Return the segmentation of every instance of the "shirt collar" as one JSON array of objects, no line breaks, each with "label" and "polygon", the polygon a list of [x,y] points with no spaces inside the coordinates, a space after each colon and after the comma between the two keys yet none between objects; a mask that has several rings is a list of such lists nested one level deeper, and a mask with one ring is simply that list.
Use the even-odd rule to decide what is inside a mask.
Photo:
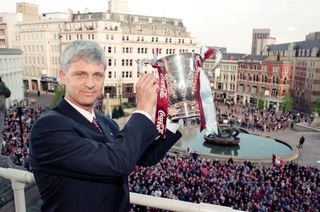
[{"label": "shirt collar", "polygon": [[93,120],[94,117],[95,119],[95,114],[93,109],[91,113],[90,113],[87,111],[76,105],[69,100],[65,97],[63,98],[75,109],[81,114],[90,122],[94,121]]}]

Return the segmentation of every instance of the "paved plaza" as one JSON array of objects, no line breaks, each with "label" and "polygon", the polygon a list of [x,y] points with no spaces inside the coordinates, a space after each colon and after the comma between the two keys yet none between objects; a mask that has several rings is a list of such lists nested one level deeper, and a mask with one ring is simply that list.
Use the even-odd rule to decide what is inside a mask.
[{"label": "paved plaza", "polygon": [[[318,132],[307,132],[297,131],[293,129],[287,128],[289,129],[270,132],[252,131],[250,132],[252,133],[277,139],[281,140],[293,146],[298,146],[299,140],[302,135],[304,135],[306,139],[302,149],[298,149],[299,158],[295,161],[301,165],[308,165],[315,166],[320,168],[320,128]],[[31,107],[39,106],[44,107],[49,104],[53,96],[52,94],[46,95],[42,95],[39,97],[34,93],[29,93],[28,96],[32,98],[36,98],[38,103]],[[114,120],[119,124],[122,128],[128,119],[128,117],[124,118]],[[223,113],[230,110],[224,105],[220,104],[215,106]],[[240,111],[241,106],[238,105],[234,107],[237,111]],[[237,114],[241,119],[243,116],[242,114]]]}]

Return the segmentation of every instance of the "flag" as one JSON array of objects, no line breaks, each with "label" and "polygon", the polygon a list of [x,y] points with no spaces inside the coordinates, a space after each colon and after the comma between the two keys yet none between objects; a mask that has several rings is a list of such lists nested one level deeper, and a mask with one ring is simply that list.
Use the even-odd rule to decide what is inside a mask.
[{"label": "flag", "polygon": [[282,166],[284,165],[284,161],[274,154],[272,154],[272,163],[275,164]]}]

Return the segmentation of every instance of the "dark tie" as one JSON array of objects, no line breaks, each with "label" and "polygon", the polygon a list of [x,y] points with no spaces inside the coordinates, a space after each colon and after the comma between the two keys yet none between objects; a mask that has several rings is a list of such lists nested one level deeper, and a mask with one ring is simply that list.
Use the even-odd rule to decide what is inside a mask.
[{"label": "dark tie", "polygon": [[98,122],[94,116],[92,122],[94,126],[98,129],[101,134],[102,132],[102,130]]}]

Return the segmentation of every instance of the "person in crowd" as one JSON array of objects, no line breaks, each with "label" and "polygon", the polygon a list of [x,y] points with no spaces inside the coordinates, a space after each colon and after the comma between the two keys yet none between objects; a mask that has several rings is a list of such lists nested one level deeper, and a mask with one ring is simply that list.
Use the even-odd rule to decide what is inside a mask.
[{"label": "person in crowd", "polygon": [[149,166],[156,164],[181,136],[180,132],[168,126],[165,138],[159,138],[159,133],[154,124],[151,117],[156,103],[158,84],[157,79],[151,74],[146,74],[141,76],[136,86],[137,104],[136,110],[131,116],[124,128],[120,130],[116,123],[107,117],[101,115],[93,110],[94,103],[101,94],[104,83],[106,65],[105,54],[102,48],[94,42],[79,40],[70,43],[61,54],[59,77],[65,88],[65,95],[55,107],[37,120],[33,125],[30,137],[30,162],[43,203],[41,207],[41,211],[50,211],[67,212],[72,211],[83,212],[92,211],[97,212],[114,211],[125,212],[129,211],[129,200],[128,177],[136,165]]},{"label": "person in crowd", "polygon": [[298,148],[302,148],[305,141],[305,137],[303,136],[301,136],[299,140],[299,144]]},{"label": "person in crowd", "polygon": [[[237,210],[246,211],[319,211],[320,205],[320,171],[316,167],[299,165],[294,162],[289,162],[282,166],[265,166],[247,161],[240,163],[233,162],[232,158],[226,161],[223,161],[201,157],[195,159],[186,154],[177,154],[169,153],[156,166],[148,167],[136,167],[134,172],[130,176],[130,190],[133,192],[159,196],[164,198],[177,199],[189,202],[215,204],[233,208]],[[164,211],[159,209],[151,209],[135,205],[131,205],[131,211]]]}]

